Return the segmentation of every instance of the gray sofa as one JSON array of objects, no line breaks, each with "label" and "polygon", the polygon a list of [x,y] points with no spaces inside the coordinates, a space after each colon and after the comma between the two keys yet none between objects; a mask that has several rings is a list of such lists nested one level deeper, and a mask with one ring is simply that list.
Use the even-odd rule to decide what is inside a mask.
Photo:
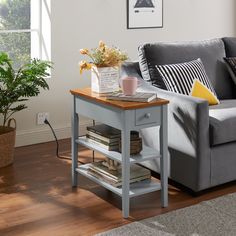
[{"label": "gray sofa", "polygon": [[[147,44],[141,46],[139,49],[140,62],[128,62],[122,66],[122,76],[136,76],[140,82],[139,91],[156,92],[158,96],[170,100],[168,115],[168,132],[169,138],[168,142],[169,154],[169,177],[175,181],[191,189],[196,192],[231,181],[236,180],[236,89],[222,57],[229,57],[236,56],[236,38],[225,38],[221,39],[215,39],[196,42],[186,42]],[[220,104],[215,106],[209,106],[206,100],[170,92],[164,90],[157,87],[153,86],[149,73],[155,73],[154,64],[168,64],[186,62],[200,57],[206,69],[207,74],[213,85],[220,100]],[[145,143],[150,146],[158,148],[159,144],[158,135],[158,127],[155,128],[142,130],[142,135]],[[159,161],[146,162],[144,165],[159,173]],[[140,67],[143,69],[141,74]],[[148,57],[148,61],[144,60]]]}]

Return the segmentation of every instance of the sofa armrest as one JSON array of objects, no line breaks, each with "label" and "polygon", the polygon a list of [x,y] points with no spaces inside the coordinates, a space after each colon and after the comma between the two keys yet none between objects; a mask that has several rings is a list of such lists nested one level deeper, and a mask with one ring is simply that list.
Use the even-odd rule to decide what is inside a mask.
[{"label": "sofa armrest", "polygon": [[175,93],[156,88],[156,87],[149,85],[144,86],[144,83],[141,88],[142,91],[152,92],[156,92],[158,97],[166,99],[170,101],[168,109],[169,129],[169,147],[182,151],[196,158],[200,158],[202,150],[202,146],[209,148],[209,109],[208,102],[202,99]]},{"label": "sofa armrest", "polygon": [[139,80],[143,80],[142,77],[141,72],[139,66],[139,62],[137,61],[135,62],[126,62],[122,64],[121,69],[121,77],[131,76],[139,78],[137,79]]},{"label": "sofa armrest", "polygon": [[179,94],[159,89],[151,85],[144,82],[139,90],[145,92],[156,92],[158,97],[166,99],[170,101],[168,109],[168,144],[171,163],[170,170],[170,177],[176,181],[181,183],[195,191],[199,191],[210,186],[210,155],[209,132],[209,106],[207,101],[202,99]]},{"label": "sofa armrest", "polygon": [[170,134],[169,139],[169,145],[174,148],[180,151],[183,151],[196,158],[200,158],[203,146],[207,146],[209,149],[209,106],[207,101],[202,99],[197,98],[158,89],[157,93],[159,97],[166,99],[170,101],[169,106],[169,130]]}]

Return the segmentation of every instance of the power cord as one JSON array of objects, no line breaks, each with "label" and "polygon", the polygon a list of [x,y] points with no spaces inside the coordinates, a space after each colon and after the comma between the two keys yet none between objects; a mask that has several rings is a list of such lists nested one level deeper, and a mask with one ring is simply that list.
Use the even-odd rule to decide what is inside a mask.
[{"label": "power cord", "polygon": [[[52,132],[56,142],[56,154],[57,158],[67,160],[71,160],[71,158],[65,157],[59,155],[59,143],[57,137],[53,128],[50,123],[46,118],[44,121],[45,125],[46,124],[49,126]],[[86,164],[80,161],[78,161],[79,163],[84,164]]]}]

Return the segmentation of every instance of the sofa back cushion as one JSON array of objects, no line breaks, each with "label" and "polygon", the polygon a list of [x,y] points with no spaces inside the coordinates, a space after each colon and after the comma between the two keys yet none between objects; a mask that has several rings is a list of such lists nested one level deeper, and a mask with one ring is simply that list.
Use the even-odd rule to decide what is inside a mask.
[{"label": "sofa back cushion", "polygon": [[156,86],[163,89],[167,89],[157,70],[156,65],[172,64],[185,62],[201,58],[207,74],[217,94],[220,99],[228,99],[234,97],[234,88],[233,83],[228,72],[225,64],[223,59],[226,55],[225,54],[225,49],[223,41],[220,39],[213,39],[209,40],[188,42],[160,43],[150,44],[150,43],[139,46],[139,57],[140,69],[144,80],[150,81]]},{"label": "sofa back cushion", "polygon": [[224,46],[225,44],[226,57],[236,57],[236,38],[234,37],[227,37],[223,38]]},{"label": "sofa back cushion", "polygon": [[236,57],[225,57],[224,59],[226,63],[227,67],[233,81],[234,81],[234,82],[236,86]]}]

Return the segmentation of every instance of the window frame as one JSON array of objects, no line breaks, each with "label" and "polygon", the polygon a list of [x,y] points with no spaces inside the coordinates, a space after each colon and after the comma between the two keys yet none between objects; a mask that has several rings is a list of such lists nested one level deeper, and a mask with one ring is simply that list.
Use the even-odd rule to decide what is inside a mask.
[{"label": "window frame", "polygon": [[30,29],[24,29],[4,30],[0,30],[0,34],[11,33],[31,33],[30,47],[31,51],[31,58],[37,58],[43,60],[50,60],[51,58],[51,0],[30,0]]}]

